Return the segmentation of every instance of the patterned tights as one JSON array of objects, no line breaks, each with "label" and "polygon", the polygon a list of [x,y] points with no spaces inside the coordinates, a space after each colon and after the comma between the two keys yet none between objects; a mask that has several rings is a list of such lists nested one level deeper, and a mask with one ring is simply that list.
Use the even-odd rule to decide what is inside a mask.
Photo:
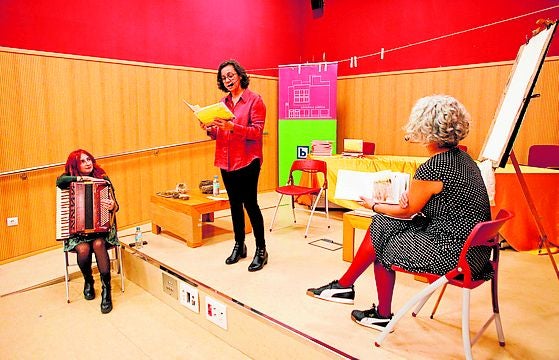
[{"label": "patterned tights", "polygon": [[77,262],[84,276],[91,276],[92,272],[91,265],[92,267],[92,254],[95,253],[98,268],[100,274],[106,274],[110,273],[110,261],[107,249],[106,248],[104,239],[98,238],[90,242],[84,242],[79,244],[74,248],[77,253]]}]

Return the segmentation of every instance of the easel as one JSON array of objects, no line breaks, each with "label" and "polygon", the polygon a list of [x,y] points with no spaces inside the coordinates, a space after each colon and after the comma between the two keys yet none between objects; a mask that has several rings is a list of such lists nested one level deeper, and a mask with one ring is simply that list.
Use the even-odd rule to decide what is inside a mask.
[{"label": "easel", "polygon": [[559,279],[559,271],[553,256],[546,233],[513,150],[512,147],[531,98],[539,95],[533,95],[533,90],[557,25],[557,21],[545,20],[537,20],[538,27],[532,32],[532,37],[520,49],[508,84],[498,109],[488,137],[480,156],[480,161],[491,160],[496,168],[495,162],[500,167],[505,167],[508,157],[510,158],[532,215],[537,225],[540,240],[538,249],[540,253],[544,245],[549,256],[558,279]]},{"label": "easel", "polygon": [[[511,150],[510,155],[510,159],[512,163],[514,168],[524,195],[530,209],[532,215],[535,221],[539,232],[539,236],[540,240],[538,246],[538,253],[541,253],[542,247],[545,246],[545,249],[549,257],[556,274],[559,280],[559,271],[551,250],[549,244],[550,244],[539,214],[532,198],[526,182],[519,165],[513,150]],[[558,245],[551,243],[556,247]]]}]

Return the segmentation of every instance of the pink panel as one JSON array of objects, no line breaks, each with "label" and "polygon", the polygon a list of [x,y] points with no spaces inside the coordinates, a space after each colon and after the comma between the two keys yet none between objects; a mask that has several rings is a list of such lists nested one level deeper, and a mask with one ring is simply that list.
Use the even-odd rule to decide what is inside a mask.
[{"label": "pink panel", "polygon": [[283,66],[279,68],[279,86],[280,90],[279,105],[279,119],[336,119],[337,69],[337,64],[319,63],[321,64],[306,64]]}]

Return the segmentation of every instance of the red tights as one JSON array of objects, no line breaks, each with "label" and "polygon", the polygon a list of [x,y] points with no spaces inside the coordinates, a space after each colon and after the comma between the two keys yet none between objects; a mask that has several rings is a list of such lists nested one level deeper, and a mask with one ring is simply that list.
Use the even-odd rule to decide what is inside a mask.
[{"label": "red tights", "polygon": [[339,284],[344,287],[348,287],[354,284],[357,279],[370,265],[374,263],[374,268],[375,280],[378,296],[378,314],[388,318],[391,314],[391,306],[392,298],[395,282],[395,272],[385,269],[379,261],[376,261],[376,255],[369,232],[368,230],[349,268],[339,280]]}]

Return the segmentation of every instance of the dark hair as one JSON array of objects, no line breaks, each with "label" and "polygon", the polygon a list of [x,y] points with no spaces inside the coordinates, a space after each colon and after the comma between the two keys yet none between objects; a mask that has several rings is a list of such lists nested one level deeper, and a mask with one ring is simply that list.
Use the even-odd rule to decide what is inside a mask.
[{"label": "dark hair", "polygon": [[93,166],[93,170],[91,176],[98,178],[103,178],[107,176],[105,172],[97,163],[94,157],[88,151],[81,149],[73,150],[69,155],[65,165],[65,173],[72,176],[76,176],[80,175],[79,169],[79,165],[81,160],[81,155],[85,154],[91,159]]},{"label": "dark hair", "polygon": [[223,83],[222,78],[221,72],[223,68],[231,64],[240,78],[240,85],[242,89],[248,88],[250,80],[247,74],[245,69],[234,59],[230,59],[221,63],[218,69],[217,74],[217,82],[218,88],[224,92],[230,92]]}]

